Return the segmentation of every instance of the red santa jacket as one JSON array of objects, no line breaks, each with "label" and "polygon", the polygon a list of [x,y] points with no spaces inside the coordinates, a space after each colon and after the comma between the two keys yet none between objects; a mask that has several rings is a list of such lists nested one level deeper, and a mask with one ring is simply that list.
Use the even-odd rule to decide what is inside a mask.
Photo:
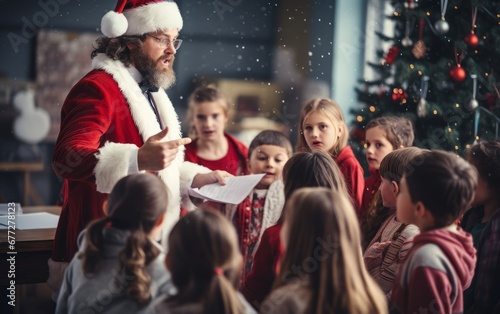
[{"label": "red santa jacket", "polygon": [[[53,157],[53,167],[57,175],[64,179],[65,190],[64,201],[55,237],[52,259],[58,262],[69,262],[77,250],[77,238],[79,233],[91,221],[104,215],[102,207],[104,201],[116,182],[128,174],[130,157],[151,136],[161,131],[160,127],[146,97],[142,93],[137,83],[122,62],[110,59],[102,53],[94,58],[92,63],[93,69],[74,86],[65,100],[61,113],[61,126]],[[165,183],[169,192],[165,230],[165,236],[179,217],[180,191],[187,196],[187,189],[196,173],[209,172],[206,168],[183,161],[184,157],[181,151],[170,166],[157,174]],[[163,141],[179,139],[181,134],[178,118],[174,108],[164,90],[161,89],[153,95],[163,125],[170,129]]]}]

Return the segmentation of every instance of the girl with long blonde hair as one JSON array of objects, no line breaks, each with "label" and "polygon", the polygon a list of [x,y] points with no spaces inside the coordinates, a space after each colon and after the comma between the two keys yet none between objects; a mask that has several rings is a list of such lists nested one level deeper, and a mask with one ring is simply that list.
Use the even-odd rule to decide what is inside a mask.
[{"label": "girl with long blonde hair", "polygon": [[310,101],[303,106],[300,115],[298,142],[297,147],[297,151],[314,151],[321,150],[330,154],[337,164],[345,178],[348,190],[357,213],[361,207],[365,183],[364,178],[364,172],[359,162],[354,155],[352,149],[348,144],[349,132],[341,108],[335,101],[327,98],[317,98]]},{"label": "girl with long blonde hair", "polygon": [[321,187],[302,188],[294,192],[285,207],[285,215],[284,224],[281,232],[282,244],[285,250],[275,288],[260,308],[262,313],[387,313],[387,304],[381,290],[365,270],[360,247],[360,234],[355,212],[348,198],[341,192]]}]

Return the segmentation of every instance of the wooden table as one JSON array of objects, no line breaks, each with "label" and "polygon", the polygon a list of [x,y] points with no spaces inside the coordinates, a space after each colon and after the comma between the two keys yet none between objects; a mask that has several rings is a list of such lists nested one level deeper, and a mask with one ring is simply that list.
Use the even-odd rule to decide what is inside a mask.
[{"label": "wooden table", "polygon": [[36,189],[31,180],[31,172],[36,171],[42,171],[44,167],[43,162],[0,162],[0,171],[7,172],[24,172],[23,178],[24,178],[23,188],[24,188],[22,206],[29,206],[30,196],[36,204],[43,204],[42,198]]},{"label": "wooden table", "polygon": [[[49,274],[47,261],[51,256],[53,243],[56,229],[51,229],[15,230],[15,251],[18,254],[6,254],[13,251],[9,249],[7,230],[4,229],[0,230],[0,269],[3,273],[0,274],[0,286],[8,284],[10,280],[7,275],[10,265],[7,258],[15,255],[15,280],[16,284],[29,284],[46,282]],[[59,215],[61,210],[60,206],[32,206],[34,207],[25,206],[22,213],[47,212]]]}]

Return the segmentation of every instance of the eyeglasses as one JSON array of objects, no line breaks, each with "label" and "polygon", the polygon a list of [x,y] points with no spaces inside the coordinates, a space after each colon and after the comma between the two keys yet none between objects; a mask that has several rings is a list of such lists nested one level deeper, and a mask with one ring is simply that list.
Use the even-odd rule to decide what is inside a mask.
[{"label": "eyeglasses", "polygon": [[180,47],[182,43],[182,39],[176,39],[172,41],[169,39],[165,37],[161,37],[161,38],[154,36],[150,34],[144,34],[147,36],[154,38],[158,43],[160,47],[160,48],[165,49],[171,45],[172,45],[175,50],[178,50]]}]

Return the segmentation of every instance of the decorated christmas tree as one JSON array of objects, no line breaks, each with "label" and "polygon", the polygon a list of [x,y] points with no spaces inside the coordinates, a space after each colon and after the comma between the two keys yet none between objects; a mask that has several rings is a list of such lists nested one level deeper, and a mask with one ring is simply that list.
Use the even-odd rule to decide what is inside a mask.
[{"label": "decorated christmas tree", "polygon": [[380,39],[391,44],[389,49],[377,52],[380,62],[367,63],[376,71],[378,78],[370,81],[362,80],[357,90],[361,107],[351,110],[354,115],[351,146],[360,154],[359,159],[363,161],[364,127],[369,120],[381,116],[392,115],[405,116],[414,122],[415,146],[452,151],[460,154],[476,140],[498,138],[499,133],[500,97],[500,0],[391,0],[392,14],[385,17],[394,21],[394,36],[381,33],[376,33]]}]

